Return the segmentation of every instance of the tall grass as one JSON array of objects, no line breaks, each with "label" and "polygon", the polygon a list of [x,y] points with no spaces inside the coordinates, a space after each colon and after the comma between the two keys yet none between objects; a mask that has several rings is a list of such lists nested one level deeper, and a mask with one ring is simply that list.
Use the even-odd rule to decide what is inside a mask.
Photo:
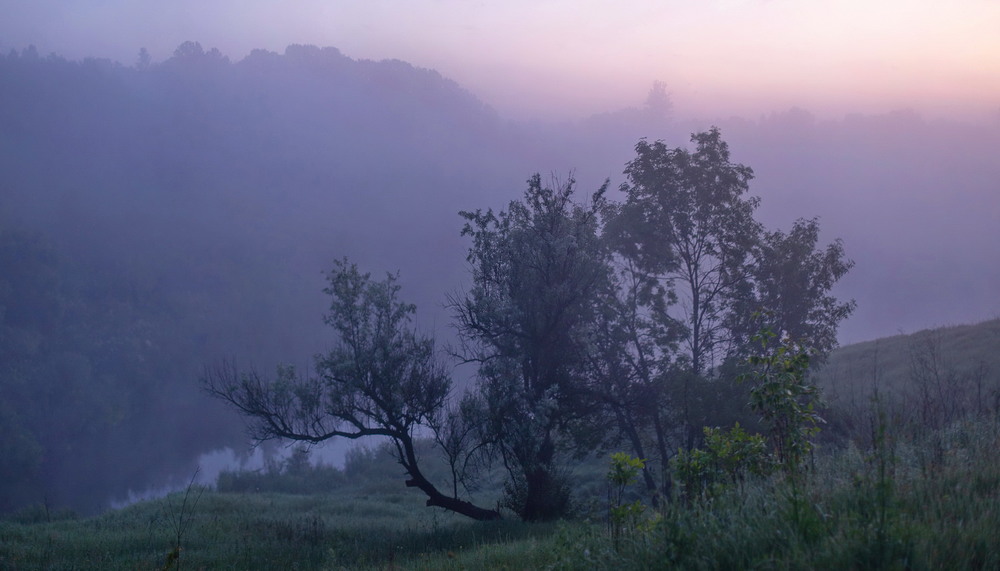
[{"label": "tall grass", "polygon": [[613,536],[601,516],[543,525],[515,522],[474,522],[423,506],[422,497],[405,490],[373,492],[348,487],[327,495],[243,494],[190,490],[179,535],[177,517],[185,492],[82,520],[36,507],[0,521],[0,569],[163,569],[173,548],[180,546],[173,569],[468,569],[475,568],[550,569],[775,569],[1000,569],[1000,464],[995,455],[1000,446],[1000,426],[990,418],[958,422],[928,434],[895,432],[885,424],[883,437],[864,449],[852,446],[820,455],[794,495],[783,475],[757,479],[690,504],[669,504],[646,520]]},{"label": "tall grass", "polygon": [[892,446],[882,446],[863,452],[852,446],[819,459],[802,492],[805,501],[798,505],[788,482],[779,477],[757,480],[742,491],[734,490],[691,506],[670,505],[648,531],[637,531],[617,544],[597,527],[579,527],[552,539],[559,544],[550,551],[561,554],[554,566],[564,568],[627,569],[631,568],[734,569],[759,568],[808,569],[1000,569],[1000,464],[994,454],[1000,444],[1000,429],[993,421],[971,420],[954,424],[934,435],[946,441],[944,454],[933,458],[923,453],[930,443],[919,439],[896,440]]},{"label": "tall grass", "polygon": [[[418,495],[406,493],[364,497],[346,490],[340,495],[236,494],[202,491],[198,503],[189,502],[184,516],[179,555],[169,568],[212,569],[306,569],[378,567],[401,561],[425,559],[436,553],[453,553],[497,542],[508,542],[552,532],[550,526],[530,526],[516,522],[480,523],[426,508]],[[157,569],[167,567],[178,538],[177,508],[184,500],[182,491],[162,499],[141,503],[86,520],[38,521],[26,522],[12,519],[0,522],[0,569]]]}]

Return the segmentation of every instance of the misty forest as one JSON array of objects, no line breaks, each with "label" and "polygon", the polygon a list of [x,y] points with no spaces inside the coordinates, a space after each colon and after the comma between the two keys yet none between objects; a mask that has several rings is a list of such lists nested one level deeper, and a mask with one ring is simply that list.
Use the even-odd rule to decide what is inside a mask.
[{"label": "misty forest", "polygon": [[257,49],[239,61],[190,41],[159,63],[142,49],[133,63],[42,55],[33,46],[0,56],[0,569],[151,568],[999,568],[1000,310],[996,304],[1000,125],[928,120],[909,110],[823,121],[800,107],[748,119],[681,120],[673,116],[669,85],[655,81],[634,106],[573,121],[513,121],[437,72],[399,61],[351,59],[334,48],[292,45],[281,54]]}]

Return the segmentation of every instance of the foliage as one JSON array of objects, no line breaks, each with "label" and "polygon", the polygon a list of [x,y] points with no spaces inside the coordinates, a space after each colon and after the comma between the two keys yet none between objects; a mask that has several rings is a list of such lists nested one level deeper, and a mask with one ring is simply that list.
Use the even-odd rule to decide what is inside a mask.
[{"label": "foliage", "polygon": [[768,423],[770,440],[774,450],[777,462],[787,473],[796,474],[803,466],[803,461],[813,450],[812,438],[819,433],[819,424],[824,422],[817,412],[816,407],[819,396],[818,389],[806,380],[810,364],[810,352],[792,344],[784,343],[771,350],[769,344],[776,334],[769,330],[765,330],[753,338],[760,344],[761,354],[753,355],[747,359],[753,370],[741,376],[740,380],[752,383],[750,407]]},{"label": "foliage", "polygon": [[[531,180],[523,202],[512,202],[507,212],[463,213],[468,222],[462,233],[474,238],[468,258],[474,269],[474,288],[466,299],[453,302],[468,359],[480,363],[480,386],[452,408],[445,405],[450,389],[433,357],[431,340],[402,332],[414,307],[397,302],[394,276],[376,284],[343,261],[330,275],[332,306],[326,322],[337,331],[342,346],[317,361],[318,378],[301,378],[292,368],[282,367],[272,382],[227,364],[207,374],[207,389],[252,419],[255,438],[287,438],[314,443],[334,437],[387,436],[397,445],[397,459],[410,476],[408,483],[429,495],[428,505],[443,506],[480,519],[498,517],[497,511],[481,509],[458,498],[459,487],[473,483],[472,473],[499,456],[509,475],[502,504],[527,520],[545,520],[568,514],[570,493],[555,456],[565,440],[583,446],[605,437],[599,426],[584,421],[589,407],[596,410],[583,383],[579,382],[595,294],[607,272],[597,231],[603,189],[596,194],[589,209],[572,204],[572,181],[555,189],[543,187],[537,174]],[[449,463],[452,496],[443,495],[421,472],[413,442],[416,427],[429,427]]]},{"label": "foliage", "polygon": [[[196,381],[203,365],[232,354],[264,364],[305,361],[323,346],[323,327],[316,313],[323,300],[315,281],[332,248],[375,264],[401,267],[435,293],[449,287],[458,249],[453,229],[455,198],[483,180],[483,169],[499,172],[526,168],[499,150],[496,114],[467,91],[433,71],[396,61],[355,61],[333,48],[290,46],[283,54],[256,50],[241,61],[228,61],[216,50],[190,42],[164,63],[144,59],[134,68],[94,57],[75,62],[31,48],[0,53],[0,286],[0,446],[0,513],[41,501],[94,514],[130,493],[179,484],[193,470],[200,454],[246,443],[238,417],[202,393]],[[476,185],[473,194],[482,197],[492,192]]]},{"label": "foliage", "polygon": [[76,260],[40,235],[0,224],[0,357],[0,471],[0,513],[36,503],[93,514],[126,490],[166,484],[177,470],[187,469],[197,425],[207,433],[197,436],[202,445],[221,445],[239,433],[228,416],[202,398],[190,381],[190,359],[207,356],[197,342],[175,330],[182,315],[201,311],[187,301],[156,294],[125,270],[94,267]]},{"label": "foliage", "polygon": [[[205,491],[197,503],[189,502],[185,515],[184,541],[177,561],[182,569],[275,569],[382,568],[403,562],[416,567],[433,556],[448,560],[447,554],[546,536],[553,530],[547,526],[528,526],[515,522],[476,522],[440,511],[428,511],[415,496],[399,492],[367,497],[356,488],[350,487],[319,495],[236,494]],[[42,522],[29,524],[0,520],[0,568],[107,569],[161,569],[176,540],[175,521],[170,516],[183,501],[181,492],[165,498],[144,502],[88,519]]]},{"label": "foliage", "polygon": [[577,527],[555,536],[552,551],[560,556],[556,568],[639,569],[662,567],[685,569],[811,568],[923,569],[952,568],[988,569],[1000,562],[1000,552],[992,538],[1000,518],[1000,497],[996,492],[998,468],[986,452],[998,441],[997,425],[982,420],[954,425],[947,431],[958,436],[951,456],[936,475],[920,473],[918,456],[911,454],[927,443],[915,440],[900,448],[895,480],[897,492],[888,504],[888,518],[883,525],[878,504],[878,468],[872,457],[850,448],[819,459],[812,479],[803,483],[802,496],[813,506],[812,532],[803,533],[802,521],[780,506],[787,502],[789,479],[781,477],[753,480],[742,490],[731,488],[721,491],[712,502],[673,506],[652,529],[619,542],[594,528]]},{"label": "foliage", "polygon": [[878,392],[873,395],[870,421],[872,434],[871,449],[867,455],[868,469],[859,479],[865,483],[870,496],[871,510],[868,514],[873,538],[873,558],[880,565],[889,562],[893,555],[894,542],[892,536],[892,527],[896,524],[897,508],[894,495],[895,489],[895,481],[896,454],[893,436]]},{"label": "foliage", "polygon": [[[1000,551],[994,538],[1000,521],[1000,470],[992,453],[1000,443],[1000,428],[990,420],[970,419],[934,431],[948,452],[937,460],[917,453],[930,445],[928,434],[918,439],[901,438],[894,443],[894,492],[889,498],[884,526],[878,511],[878,451],[849,447],[817,458],[814,474],[804,485],[803,494],[816,508],[818,533],[802,534],[785,509],[788,479],[777,476],[748,480],[742,490],[732,487],[719,493],[711,502],[672,505],[654,522],[615,541],[603,525],[579,521],[544,524],[511,521],[476,522],[441,512],[429,512],[412,495],[395,493],[367,497],[351,486],[322,495],[226,494],[208,491],[191,508],[182,556],[184,568],[332,568],[465,569],[469,568],[652,569],[838,568],[988,569],[1000,566]],[[0,519],[0,568],[154,568],[162,564],[174,536],[168,501],[160,498],[87,519],[17,521]],[[182,496],[176,493],[169,501],[178,504]],[[927,461],[934,461],[932,470],[923,469]],[[880,525],[885,538],[878,542]]]},{"label": "foliage", "polygon": [[450,382],[434,359],[433,342],[406,328],[415,307],[398,301],[396,277],[390,275],[383,282],[374,282],[369,275],[360,273],[355,265],[343,260],[337,262],[329,277],[330,286],[324,291],[332,297],[331,310],[325,321],[338,332],[339,344],[328,353],[316,359],[317,376],[301,378],[291,366],[279,366],[274,381],[266,381],[253,371],[241,372],[229,363],[206,373],[205,383],[210,393],[230,403],[253,420],[252,433],[256,439],[286,438],[308,442],[319,442],[334,437],[388,436],[394,438],[408,438],[414,428],[435,414],[448,394]]},{"label": "foliage", "polygon": [[[787,512],[774,507],[785,498],[774,484],[752,482],[738,497],[724,494],[707,510],[674,509],[655,528],[635,534],[615,546],[604,530],[579,522],[562,523],[558,528],[518,527],[509,523],[489,540],[472,540],[465,523],[444,519],[439,523],[407,495],[390,494],[370,499],[352,487],[330,495],[305,498],[293,506],[289,496],[231,497],[234,501],[227,510],[214,509],[192,521],[208,521],[221,530],[228,518],[245,518],[249,513],[261,520],[260,528],[281,536],[280,541],[256,534],[243,541],[215,531],[208,532],[221,546],[218,550],[200,541],[185,550],[186,563],[213,561],[204,557],[228,557],[223,561],[284,561],[283,566],[311,567],[310,556],[321,557],[327,566],[422,568],[463,568],[485,560],[493,567],[612,568],[647,568],[668,561],[681,568],[714,568],[755,561],[789,561],[791,567],[809,566],[809,562],[830,562],[825,566],[851,566],[850,561],[874,561],[870,535],[866,523],[874,512],[868,477],[875,477],[875,467],[859,452],[852,450],[832,458],[821,458],[810,498],[822,506],[836,536],[810,545],[794,534],[788,535]],[[967,510],[984,504],[971,499],[989,488],[961,487],[970,493],[955,497],[956,481],[973,482],[991,462],[985,460],[968,468],[967,460],[995,440],[995,428],[966,426],[956,427],[944,437],[953,453],[939,474],[948,507],[932,516],[924,511],[928,499],[914,498],[912,508],[900,501],[896,524],[890,526],[889,545],[897,545],[894,557],[905,557],[919,569],[937,544],[943,550],[946,544],[928,531],[917,540],[904,540],[909,513],[925,517],[926,522],[943,516],[942,527],[952,518],[963,517],[969,525],[947,539],[974,548],[964,561],[990,561],[988,544],[976,546],[976,542],[988,536]],[[907,494],[923,476],[915,466],[901,470]],[[920,459],[906,446],[899,457],[915,463]],[[387,539],[395,548],[385,548],[386,542],[364,539],[369,535]],[[81,561],[81,551],[66,555],[70,561]],[[385,526],[374,532],[368,523],[385,522]],[[47,532],[38,527],[37,539],[42,543]],[[114,541],[103,544],[102,548],[114,553]],[[214,502],[216,494],[208,494],[202,502]],[[245,509],[237,509],[236,501],[249,502]],[[313,548],[310,537],[319,538],[319,544]],[[413,518],[422,518],[425,523],[415,526]],[[342,513],[343,517],[331,523],[330,517]],[[297,527],[303,532],[297,536],[290,531]],[[435,535],[423,534],[421,530],[435,530]],[[253,554],[242,554],[241,549],[253,549]],[[313,524],[316,513],[326,514]],[[65,544],[58,541],[53,552]],[[153,560],[162,561],[162,551]]]},{"label": "foliage", "polygon": [[611,455],[611,466],[607,476],[608,481],[612,484],[614,493],[613,502],[616,506],[621,504],[625,488],[630,485],[636,482],[639,474],[645,467],[645,460],[640,458],[635,458],[623,452],[616,452]]},{"label": "foliage", "polygon": [[603,438],[599,425],[587,417],[593,408],[583,378],[588,331],[592,322],[596,294],[607,273],[603,249],[597,234],[603,187],[595,194],[589,207],[573,204],[573,181],[544,187],[539,174],[532,177],[522,200],[510,202],[506,211],[462,212],[467,222],[462,232],[473,240],[467,258],[472,271],[473,287],[464,297],[451,300],[463,342],[462,358],[479,364],[475,411],[480,441],[490,444],[486,452],[498,455],[509,474],[507,504],[525,520],[549,520],[566,514],[569,507],[568,492],[555,460],[559,447],[565,442],[582,446]]},{"label": "foliage", "polygon": [[285,462],[270,461],[262,469],[253,471],[233,471],[225,470],[220,473],[216,482],[216,488],[219,492],[232,493],[275,493],[298,494],[317,494],[327,492],[345,486],[347,482],[345,471],[332,466],[322,465],[312,465],[308,460],[308,450],[299,447]]},{"label": "foliage", "polygon": [[686,330],[682,341],[686,368],[695,376],[709,373],[711,368],[722,363],[732,339],[728,326],[737,301],[749,293],[750,264],[760,232],[760,224],[752,218],[760,199],[746,197],[753,174],[749,167],[731,162],[729,149],[717,128],[690,136],[696,150],[669,148],[661,141],[650,143],[642,139],[636,146],[636,156],[624,170],[628,180],[621,189],[627,198],[609,225],[609,237],[616,250],[643,271],[667,283],[678,300],[676,318]]},{"label": "foliage", "polygon": [[924,430],[944,427],[970,415],[986,416],[992,410],[994,417],[1000,409],[1000,382],[990,382],[990,368],[984,357],[968,359],[946,354],[943,348],[944,334],[939,331],[924,334],[911,340],[909,346],[909,382],[902,398],[912,409],[910,421],[913,429]]},{"label": "foliage", "polygon": [[746,432],[737,422],[730,430],[724,432],[721,428],[704,427],[704,447],[687,450],[682,449],[672,460],[672,465],[688,499],[696,499],[714,496],[729,486],[739,486],[741,490],[747,476],[762,476],[770,473],[772,461],[763,436]]},{"label": "foliage", "polygon": [[457,497],[443,494],[421,471],[414,439],[417,429],[432,425],[436,417],[442,413],[449,394],[451,381],[438,361],[432,338],[418,335],[409,324],[416,307],[398,300],[399,287],[396,276],[388,275],[383,281],[375,281],[346,260],[340,260],[328,276],[329,286],[324,290],[331,298],[330,312],[324,320],[338,333],[338,344],[327,353],[316,357],[316,376],[302,377],[291,367],[279,366],[274,380],[264,379],[254,371],[242,372],[230,363],[206,372],[205,387],[212,395],[230,404],[250,419],[254,437],[259,440],[278,438],[314,443],[337,437],[353,439],[376,436],[389,438],[395,448],[396,459],[409,477],[406,485],[418,488],[428,496],[427,505],[444,507],[477,519],[494,519],[500,517],[496,511],[478,507]]},{"label": "foliage", "polygon": [[[178,570],[181,566],[180,559],[186,533],[190,524],[190,510],[194,509],[205,491],[204,487],[193,485],[197,474],[197,470],[192,476],[191,480],[185,490],[179,507],[175,506],[172,500],[168,497],[167,510],[167,518],[173,534],[172,546],[167,555],[164,564],[161,569],[165,571],[173,568]],[[192,492],[196,493],[190,506],[189,502]]]},{"label": "foliage", "polygon": [[635,458],[623,452],[616,452],[611,455],[611,466],[607,476],[610,487],[609,508],[609,523],[612,535],[616,539],[631,530],[638,528],[642,516],[645,511],[645,507],[639,499],[625,504],[624,497],[626,488],[636,482],[640,473],[645,468],[645,461],[640,458]]},{"label": "foliage", "polygon": [[748,195],[753,172],[749,167],[731,161],[729,147],[716,127],[706,132],[691,134],[694,149],[670,148],[663,142],[639,141],[635,158],[626,165],[625,202],[606,206],[603,238],[614,253],[615,271],[603,296],[592,346],[591,371],[595,389],[633,452],[652,461],[642,476],[654,503],[671,494],[670,460],[677,450],[695,451],[706,426],[753,422],[745,416],[743,394],[729,382],[740,373],[742,359],[754,351],[752,333],[766,326],[819,349],[819,357],[833,348],[837,326],[853,311],[854,302],[840,302],[829,292],[852,266],[839,240],[824,248],[818,247],[819,226],[816,220],[798,220],[789,233],[767,231],[755,217],[760,199]]},{"label": "foliage", "polygon": [[[478,517],[499,517],[497,510],[483,510],[458,498],[475,485],[476,473],[498,461],[508,473],[501,505],[529,521],[555,519],[570,512],[570,488],[558,455],[624,439],[642,459],[648,450],[659,460],[660,483],[649,465],[641,474],[654,506],[671,494],[670,458],[678,448],[694,449],[703,427],[740,394],[719,381],[732,376],[736,357],[749,353],[748,330],[755,322],[752,305],[777,300],[780,326],[827,346],[837,325],[854,307],[829,296],[829,290],[850,268],[839,242],[817,253],[818,224],[799,221],[791,234],[766,233],[753,216],[759,199],[746,197],[753,171],[732,161],[718,129],[692,135],[695,151],[640,141],[626,170],[625,203],[615,205],[604,198],[606,183],[585,206],[573,202],[574,180],[543,185],[540,175],[530,178],[523,199],[510,202],[506,210],[463,212],[463,235],[472,239],[467,258],[472,274],[472,289],[450,300],[462,342],[455,354],[478,365],[478,384],[459,399],[451,399],[450,384],[434,359],[432,339],[404,332],[414,307],[396,301],[395,275],[377,284],[343,261],[330,276],[331,310],[325,321],[337,331],[341,346],[317,361],[317,378],[301,377],[291,368],[280,368],[274,382],[224,366],[210,375],[209,390],[254,420],[255,436],[317,442],[334,437],[388,437],[396,444],[398,461],[432,504]],[[780,410],[786,386],[762,382],[751,391],[756,408],[772,426],[780,463],[802,455],[786,424],[796,412]],[[448,461],[451,495],[442,494],[419,469],[412,432],[428,428]],[[617,423],[618,434],[602,428],[608,422]]]},{"label": "foliage", "polygon": [[854,266],[854,262],[846,257],[843,243],[838,239],[823,248],[817,247],[820,231],[818,219],[797,219],[787,234],[781,231],[766,232],[762,237],[753,272],[757,291],[749,315],[758,330],[765,329],[775,332],[776,336],[793,340],[814,349],[816,357],[823,358],[837,346],[837,326],[854,312],[856,305],[855,300],[841,301],[831,294],[832,287]]}]

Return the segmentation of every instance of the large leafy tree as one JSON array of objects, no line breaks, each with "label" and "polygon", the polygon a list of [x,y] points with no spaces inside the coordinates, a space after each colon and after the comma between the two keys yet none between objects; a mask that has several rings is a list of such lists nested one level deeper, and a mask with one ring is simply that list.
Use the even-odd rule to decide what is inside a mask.
[{"label": "large leafy tree", "polygon": [[733,336],[726,326],[738,300],[750,294],[753,256],[760,241],[762,227],[753,217],[760,200],[747,195],[753,174],[749,167],[731,162],[729,149],[718,129],[691,135],[696,149],[669,148],[661,141],[650,143],[644,140],[636,145],[636,156],[626,167],[627,182],[620,188],[627,198],[609,226],[609,237],[619,253],[648,275],[655,276],[672,296],[672,315],[687,329],[682,341],[687,369],[695,376],[710,374],[733,350]]},{"label": "large leafy tree", "polygon": [[[614,253],[619,278],[606,303],[619,309],[604,313],[605,323],[599,330],[603,353],[592,368],[594,385],[617,420],[623,437],[641,457],[660,459],[646,464],[646,484],[652,490],[670,493],[668,459],[681,447],[693,447],[701,433],[701,427],[729,406],[739,390],[727,381],[733,374],[733,367],[748,354],[752,334],[763,326],[795,338],[797,342],[826,352],[834,347],[837,325],[853,310],[853,302],[839,302],[829,291],[851,266],[839,241],[818,249],[818,222],[800,219],[789,233],[766,231],[754,215],[760,200],[748,195],[752,169],[731,161],[729,149],[717,128],[709,131],[692,135],[693,150],[642,140],[636,146],[636,158],[626,165],[625,202],[608,209],[604,235]],[[659,482],[649,473],[658,468],[662,476]]]},{"label": "large leafy tree", "polygon": [[560,476],[557,455],[562,444],[578,443],[603,436],[591,423],[582,422],[594,406],[584,379],[589,333],[595,321],[597,295],[607,278],[606,252],[599,238],[599,216],[603,201],[603,186],[586,206],[573,203],[573,181],[545,185],[537,174],[530,179],[523,200],[511,202],[506,211],[462,212],[467,222],[462,233],[473,239],[467,258],[472,270],[473,287],[463,298],[452,301],[464,345],[464,357],[479,364],[479,402],[481,438],[500,457],[510,476],[507,485],[506,504],[526,520],[545,520],[563,515],[568,507],[568,490]]},{"label": "large leafy tree", "polygon": [[[609,213],[605,236],[627,273],[625,283],[634,284],[617,294],[630,305],[642,305],[644,314],[626,312],[617,317],[633,333],[619,339],[628,375],[602,376],[601,385],[613,395],[635,395],[630,399],[616,398],[609,402],[626,410],[617,414],[633,424],[641,421],[654,436],[649,445],[659,456],[663,490],[669,493],[667,460],[676,449],[676,436],[691,448],[706,420],[715,387],[706,383],[737,350],[742,331],[732,329],[752,292],[752,263],[763,229],[753,216],[759,200],[748,195],[751,168],[731,162],[729,150],[717,129],[691,136],[696,149],[670,148],[663,142],[640,141],[636,146],[636,156],[625,169],[627,180],[621,187],[626,201]],[[650,292],[641,299],[636,297],[636,286]],[[631,438],[633,448],[637,450],[637,438]]]}]

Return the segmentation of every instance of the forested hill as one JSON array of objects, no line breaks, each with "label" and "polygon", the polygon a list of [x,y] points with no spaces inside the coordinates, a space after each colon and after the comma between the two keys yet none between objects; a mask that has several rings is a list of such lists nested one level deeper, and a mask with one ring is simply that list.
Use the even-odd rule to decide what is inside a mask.
[{"label": "forested hill", "polygon": [[237,63],[187,42],[166,62],[125,67],[105,60],[68,61],[27,50],[0,58],[0,436],[0,511],[25,503],[67,504],[86,510],[101,506],[113,495],[191,476],[198,454],[226,444],[245,448],[240,422],[201,394],[198,382],[203,366],[231,356],[268,370],[281,361],[309,368],[312,355],[330,344],[320,316],[325,310],[322,273],[336,257],[349,256],[374,272],[401,270],[407,296],[429,312],[428,327],[447,328],[435,317],[446,292],[458,288],[464,253],[457,210],[488,206],[493,196],[512,196],[531,172],[518,158],[533,154],[522,142],[512,144],[497,116],[479,100],[438,74],[397,61],[355,61],[330,48],[291,46],[283,55],[257,51]]},{"label": "forested hill", "polygon": [[[39,59],[25,53],[0,60],[4,208],[33,226],[58,224],[60,233],[79,231],[96,214],[121,234],[137,224],[147,234],[149,222],[162,224],[181,211],[186,219],[224,235],[246,229],[246,221],[282,215],[295,223],[292,229],[357,222],[358,206],[374,214],[393,214],[403,225],[423,214],[455,217],[426,205],[457,200],[467,192],[470,174],[481,180],[480,187],[497,177],[496,153],[505,150],[499,119],[477,99],[437,73],[396,61],[354,61],[331,48],[292,46],[282,55],[257,50],[238,63],[188,42],[170,60],[144,69],[126,68],[101,59],[72,62],[53,57]],[[365,241],[385,242],[387,233],[372,227]],[[276,228],[257,226],[251,234],[265,237]],[[227,220],[214,216],[227,211]]]}]

